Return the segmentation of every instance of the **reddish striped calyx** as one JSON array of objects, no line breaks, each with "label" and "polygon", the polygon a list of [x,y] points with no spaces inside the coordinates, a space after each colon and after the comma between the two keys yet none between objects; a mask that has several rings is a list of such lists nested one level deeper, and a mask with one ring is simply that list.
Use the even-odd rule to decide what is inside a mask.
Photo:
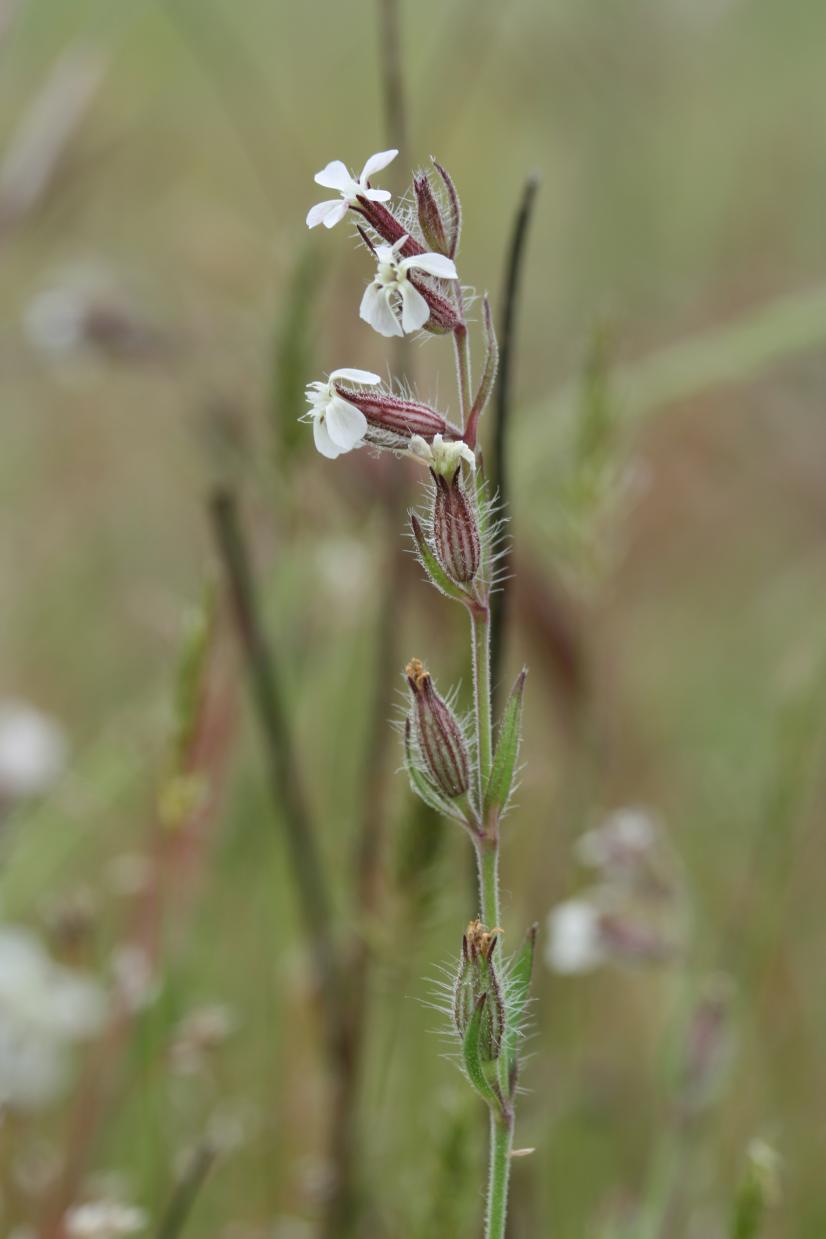
[{"label": "reddish striped calyx", "polygon": [[463,488],[461,477],[461,470],[457,468],[451,479],[433,471],[436,488],[432,523],[434,550],[439,562],[447,574],[458,584],[467,585],[473,581],[479,570],[481,555],[480,535],[476,514]]},{"label": "reddish striped calyx", "polygon": [[420,754],[427,771],[436,787],[449,799],[454,799],[468,792],[470,780],[470,764],[467,746],[462,729],[453,712],[436,690],[429,673],[418,659],[412,659],[405,669],[413,700],[415,732]]},{"label": "reddish striped calyx", "polygon": [[340,384],[336,384],[336,390],[341,397],[360,409],[372,427],[409,439],[416,434],[424,438],[431,438],[436,434],[455,432],[441,413],[426,404],[374,390],[352,390]]}]

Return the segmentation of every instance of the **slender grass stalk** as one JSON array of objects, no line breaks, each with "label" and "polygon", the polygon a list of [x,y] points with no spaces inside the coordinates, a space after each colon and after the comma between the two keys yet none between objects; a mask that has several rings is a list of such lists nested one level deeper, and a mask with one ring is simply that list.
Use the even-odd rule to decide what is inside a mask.
[{"label": "slender grass stalk", "polygon": [[[507,507],[509,498],[507,458],[508,438],[513,402],[512,379],[516,329],[516,317],[527,236],[534,203],[539,184],[538,177],[533,175],[526,180],[515,218],[506,264],[499,364],[492,419],[491,490],[503,508]],[[501,668],[503,659],[508,598],[507,584],[510,554],[506,551],[502,585],[491,599],[491,673],[493,702],[497,704],[501,689]]]},{"label": "slender grass stalk", "polygon": [[222,560],[266,754],[274,801],[279,807],[306,932],[313,956],[326,1039],[334,1060],[339,1055],[340,1001],[337,961],[333,945],[331,903],[319,853],[314,827],[298,777],[298,768],[272,655],[262,627],[250,560],[240,522],[236,495],[228,489],[216,488],[209,501],[217,550]]},{"label": "slender grass stalk", "polygon": [[198,1197],[205,1183],[216,1158],[216,1149],[207,1141],[203,1141],[195,1151],[179,1180],[158,1228],[156,1239],[177,1239],[183,1232]]}]

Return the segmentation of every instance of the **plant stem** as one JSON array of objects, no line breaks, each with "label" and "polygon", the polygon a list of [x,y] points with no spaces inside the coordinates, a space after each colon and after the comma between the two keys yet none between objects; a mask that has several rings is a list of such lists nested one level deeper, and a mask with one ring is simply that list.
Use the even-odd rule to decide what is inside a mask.
[{"label": "plant stem", "polygon": [[511,1153],[513,1138],[513,1116],[511,1112],[504,1115],[491,1108],[490,1119],[490,1155],[487,1212],[485,1230],[485,1239],[504,1239],[506,1226]]},{"label": "plant stem", "polygon": [[483,924],[491,928],[499,928],[499,885],[498,862],[499,856],[498,841],[492,845],[481,839],[477,845],[477,854],[480,896],[480,916]]},{"label": "plant stem", "polygon": [[473,671],[476,736],[478,747],[478,763],[480,780],[479,793],[479,805],[480,815],[484,810],[484,795],[492,763],[492,749],[490,631],[489,611],[486,606],[484,611],[473,612],[471,616],[473,647]]},{"label": "plant stem", "polygon": [[466,324],[462,323],[454,329],[453,338],[456,357],[457,375],[461,408],[463,429],[465,429],[472,405],[471,386],[471,365],[468,333]]}]

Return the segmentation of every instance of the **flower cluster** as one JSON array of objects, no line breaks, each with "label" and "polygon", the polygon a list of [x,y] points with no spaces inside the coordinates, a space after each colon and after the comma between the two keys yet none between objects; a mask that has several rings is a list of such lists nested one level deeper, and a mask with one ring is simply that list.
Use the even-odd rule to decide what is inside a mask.
[{"label": "flower cluster", "polygon": [[654,819],[642,808],[623,808],[609,815],[602,824],[582,835],[576,849],[578,860],[596,874],[596,882],[583,892],[555,906],[549,914],[546,962],[553,971],[562,974],[586,973],[606,964],[645,965],[669,963],[683,947],[682,896],[675,858],[670,854]]},{"label": "flower cluster", "polygon": [[91,1038],[99,1029],[105,1013],[104,993],[92,978],[54,962],[38,938],[27,930],[13,926],[0,927],[0,1106],[23,1111],[37,1110],[51,1102],[62,1089],[67,1071],[67,1052],[70,1044]]},{"label": "flower cluster", "polygon": [[[458,248],[461,212],[454,185],[445,170],[436,164],[446,202],[441,205],[425,172],[416,174],[413,189],[419,217],[412,221],[392,207],[390,192],[373,186],[370,179],[387,166],[399,152],[390,149],[370,157],[357,177],[341,160],[333,160],[314,177],[318,184],[337,191],[340,197],[315,204],[307,214],[307,227],[333,227],[350,213],[357,222],[358,233],[375,266],[360,303],[359,317],[383,337],[399,337],[420,331],[436,334],[466,335],[461,286],[454,259]],[[301,419],[312,423],[316,449],[330,460],[364,445],[397,452],[411,452],[432,465],[427,452],[438,441],[437,454],[447,442],[462,443],[470,410],[462,409],[461,425],[455,424],[436,408],[382,386],[381,377],[363,369],[342,368],[307,386],[308,410]],[[475,465],[474,447],[464,443],[454,458]]]}]

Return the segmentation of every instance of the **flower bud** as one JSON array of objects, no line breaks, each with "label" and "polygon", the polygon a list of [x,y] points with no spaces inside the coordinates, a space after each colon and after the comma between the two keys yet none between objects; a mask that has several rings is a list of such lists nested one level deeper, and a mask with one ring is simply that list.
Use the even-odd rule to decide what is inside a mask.
[{"label": "flower bud", "polygon": [[409,281],[425,299],[430,310],[430,316],[423,329],[435,334],[442,334],[454,331],[462,325],[462,321],[453,303],[434,289],[426,276],[422,276],[417,270],[413,269],[408,273]]},{"label": "flower bud", "polygon": [[499,930],[488,931],[478,919],[470,922],[463,938],[461,958],[454,988],[454,1021],[459,1035],[464,1038],[469,1022],[483,995],[485,1000],[482,1010],[482,1021],[480,1039],[480,1051],[483,1061],[494,1061],[498,1056],[501,1049],[505,1020],[505,1011],[500,984],[493,960]]},{"label": "flower bud", "polygon": [[433,472],[436,488],[433,516],[433,535],[434,549],[441,566],[455,582],[468,585],[475,577],[479,569],[481,553],[480,536],[476,514],[466,495],[461,482],[461,474],[458,468],[450,479],[438,473]]},{"label": "flower bud", "polygon": [[422,172],[414,176],[413,187],[417,203],[418,220],[426,243],[431,251],[449,255],[449,244],[442,214],[426,173]]},{"label": "flower bud", "polygon": [[467,746],[461,727],[452,710],[436,691],[429,673],[417,658],[407,664],[406,672],[413,699],[416,738],[422,759],[433,782],[446,797],[454,799],[468,792],[470,778],[470,764]]}]

